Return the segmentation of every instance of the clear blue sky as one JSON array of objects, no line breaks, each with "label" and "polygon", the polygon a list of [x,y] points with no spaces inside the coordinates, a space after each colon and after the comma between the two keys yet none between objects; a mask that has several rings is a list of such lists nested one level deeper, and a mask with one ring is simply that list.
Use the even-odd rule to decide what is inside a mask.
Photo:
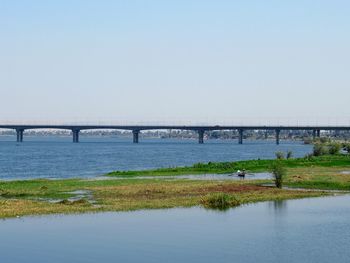
[{"label": "clear blue sky", "polygon": [[38,1],[0,0],[0,120],[25,121],[135,121],[164,121],[215,122],[246,121],[255,122],[281,120],[295,121],[299,120],[342,122],[350,124],[350,2],[337,0],[321,1],[308,0],[276,1],[245,0],[240,1],[178,0],[169,1],[159,0],[96,1],[82,0]]}]

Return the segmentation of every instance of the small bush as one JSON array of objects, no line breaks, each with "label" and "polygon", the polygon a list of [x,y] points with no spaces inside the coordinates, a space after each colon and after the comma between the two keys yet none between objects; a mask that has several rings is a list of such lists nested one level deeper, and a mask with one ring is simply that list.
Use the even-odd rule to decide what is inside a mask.
[{"label": "small bush", "polygon": [[277,188],[282,188],[283,182],[284,177],[286,173],[286,170],[281,163],[277,161],[278,162],[274,162],[271,167],[271,172],[273,173],[275,184]]},{"label": "small bush", "polygon": [[287,154],[287,159],[291,159],[293,156],[293,152],[292,151],[288,151]]},{"label": "small bush", "polygon": [[315,144],[313,150],[313,154],[314,156],[318,156],[327,155],[329,152],[328,148],[325,145],[321,144],[317,143],[319,144]]},{"label": "small bush", "polygon": [[232,196],[225,193],[215,193],[213,194],[209,194],[202,198],[201,202],[204,206],[204,207],[213,209],[224,210],[228,209],[228,208],[240,205],[240,201],[233,196]]},{"label": "small bush", "polygon": [[338,143],[331,143],[329,146],[329,154],[334,155],[339,153],[341,149],[341,145]]},{"label": "small bush", "polygon": [[324,137],[322,137],[319,139],[322,144],[329,143],[330,142],[330,138]]},{"label": "small bush", "polygon": [[277,159],[282,160],[280,159],[285,159],[285,154],[282,152],[276,152],[275,154]]}]

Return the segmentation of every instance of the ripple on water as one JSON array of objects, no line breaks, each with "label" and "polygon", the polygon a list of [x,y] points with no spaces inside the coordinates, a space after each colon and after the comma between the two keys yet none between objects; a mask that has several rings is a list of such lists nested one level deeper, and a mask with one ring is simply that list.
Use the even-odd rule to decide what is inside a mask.
[{"label": "ripple on water", "polygon": [[93,262],[165,262],[169,263],[184,262],[218,263],[239,262],[251,263],[262,262],[276,263],[285,262],[291,263],[310,262],[329,263],[327,262],[348,263],[350,256],[350,235],[348,235],[350,227],[350,196],[343,196],[257,203],[221,212],[203,209],[199,207],[112,213],[86,214],[80,215],[31,217],[0,221],[1,244],[0,249],[1,263],[24,262],[28,263]]},{"label": "ripple on water", "polygon": [[312,146],[305,145],[300,142],[284,141],[279,146],[272,141],[252,141],[246,140],[243,145],[238,145],[236,141],[230,140],[209,140],[202,146],[195,140],[163,139],[144,139],[137,145],[133,144],[129,138],[124,139],[112,137],[81,137],[81,143],[73,144],[70,137],[25,137],[25,142],[16,147],[13,137],[1,136],[0,141],[0,180],[30,179],[37,178],[91,178],[105,174],[112,171],[141,170],[185,166],[189,166],[198,163],[233,161],[255,159],[270,159],[275,158],[275,151],[292,151],[295,157],[303,156],[312,151]]}]

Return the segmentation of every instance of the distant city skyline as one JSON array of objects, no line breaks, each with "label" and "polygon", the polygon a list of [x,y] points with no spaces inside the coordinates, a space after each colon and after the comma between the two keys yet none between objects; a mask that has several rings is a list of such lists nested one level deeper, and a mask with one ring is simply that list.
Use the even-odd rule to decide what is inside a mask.
[{"label": "distant city skyline", "polygon": [[348,13],[350,2],[346,1],[265,1],[202,1],[196,0],[162,1],[158,0],[140,1],[84,1],[2,0],[0,7],[0,122],[15,123],[148,123],[195,124],[235,124],[326,125],[350,125],[350,110],[349,106],[350,90],[350,19]]}]

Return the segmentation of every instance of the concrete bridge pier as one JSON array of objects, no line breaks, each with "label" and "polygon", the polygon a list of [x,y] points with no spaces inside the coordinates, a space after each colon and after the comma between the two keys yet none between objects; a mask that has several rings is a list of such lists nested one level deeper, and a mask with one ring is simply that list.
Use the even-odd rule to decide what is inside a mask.
[{"label": "concrete bridge pier", "polygon": [[139,143],[139,136],[140,130],[134,130],[132,131],[133,135],[133,143]]},{"label": "concrete bridge pier", "polygon": [[74,129],[73,131],[72,129],[73,137],[73,143],[79,143],[79,136],[80,130],[76,129]]},{"label": "concrete bridge pier", "polygon": [[16,129],[17,137],[17,142],[23,142],[23,137],[24,129]]},{"label": "concrete bridge pier", "polygon": [[266,129],[264,134],[266,141],[268,138],[268,131]]},{"label": "concrete bridge pier", "polygon": [[320,129],[316,130],[316,135],[319,139],[320,137],[320,130],[318,130]]},{"label": "concrete bridge pier", "polygon": [[340,130],[335,130],[334,133],[335,137],[339,137],[340,135]]},{"label": "concrete bridge pier", "polygon": [[198,130],[198,138],[199,144],[203,144],[204,142],[204,135],[205,131],[203,130]]},{"label": "concrete bridge pier", "polygon": [[239,136],[238,140],[239,144],[243,144],[243,138],[244,130],[243,129],[239,129],[238,132],[239,132]]},{"label": "concrete bridge pier", "polygon": [[280,129],[277,129],[275,130],[276,134],[276,144],[279,145],[280,143]]}]

